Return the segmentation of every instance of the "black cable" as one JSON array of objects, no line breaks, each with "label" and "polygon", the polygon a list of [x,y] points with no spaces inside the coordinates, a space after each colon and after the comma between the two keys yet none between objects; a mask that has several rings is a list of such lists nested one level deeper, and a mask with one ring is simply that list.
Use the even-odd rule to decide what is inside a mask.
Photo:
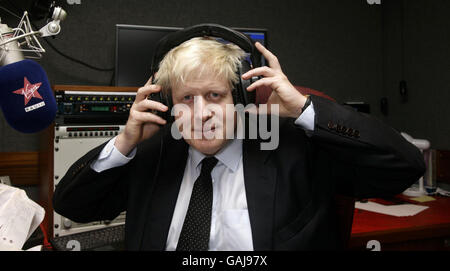
[{"label": "black cable", "polygon": [[[114,71],[115,69],[115,67],[109,68],[99,68],[89,64],[85,62],[70,56],[62,52],[53,45],[47,38],[43,38],[43,39],[55,52],[68,59],[81,65],[85,66],[94,70],[101,71]],[[32,22],[31,21],[32,26],[37,29],[36,25]]]},{"label": "black cable", "polygon": [[66,58],[72,61],[97,71],[114,71],[115,69],[115,67],[109,68],[99,68],[84,62],[73,57],[69,56],[62,52],[53,45],[49,40],[44,38],[45,42],[57,53]]},{"label": "black cable", "polygon": [[2,6],[0,6],[0,10],[1,9],[5,11],[11,15],[12,15],[17,18],[20,19],[22,18],[20,17],[13,12],[6,8]]},{"label": "black cable", "polygon": [[[68,59],[79,64],[87,67],[94,70],[101,71],[114,71],[115,69],[115,67],[109,68],[100,68],[92,65],[80,60],[70,56],[62,52],[53,45],[47,38],[43,38],[43,39],[55,52]],[[33,27],[37,28],[34,24],[33,22],[30,23],[34,26]]]},{"label": "black cable", "polygon": [[[10,1],[11,0],[6,0],[6,2],[16,10],[17,13],[17,11],[23,13],[23,10],[15,5],[15,3]],[[16,15],[14,16],[16,16],[20,18],[21,18],[20,16]]]},{"label": "black cable", "polygon": [[405,25],[405,2],[406,1],[402,0],[401,5],[401,10],[400,14],[401,20],[400,29],[400,34],[401,54],[401,75],[403,81],[405,77],[405,68],[404,70],[405,64],[405,35],[404,31]]},{"label": "black cable", "polygon": [[114,86],[115,84],[114,85],[115,75],[115,70],[113,70],[110,82],[110,86]]},{"label": "black cable", "polygon": [[[107,72],[105,71],[114,71],[116,67],[108,68],[100,68],[92,65],[80,60],[70,56],[62,52],[53,45],[48,39],[44,38],[43,39],[55,52],[64,57],[72,61],[89,68],[94,70]],[[12,2],[8,0],[6,0],[12,7],[18,11],[24,12]],[[18,18],[22,18],[16,14],[15,14],[3,7],[1,7]],[[38,28],[34,23],[35,22],[31,22],[32,25],[35,29],[39,29]],[[112,86],[112,80],[113,80],[112,78],[110,83]],[[114,78],[114,73],[112,77],[113,78]]]},{"label": "black cable", "polygon": [[[159,128],[162,130],[158,131],[161,133],[160,141],[160,145],[159,156],[155,171],[155,173],[153,177],[153,182],[151,183],[151,187],[149,191],[153,194],[154,192],[155,187],[158,180],[159,173],[161,168],[161,162],[163,157],[164,137],[168,126],[167,124]],[[143,206],[148,209],[148,207],[150,204],[151,196],[148,196],[146,202]],[[144,242],[144,238],[140,238],[141,240],[139,249],[143,249]],[[146,228],[148,223],[147,224],[148,219],[147,218],[144,222],[144,228]]]}]

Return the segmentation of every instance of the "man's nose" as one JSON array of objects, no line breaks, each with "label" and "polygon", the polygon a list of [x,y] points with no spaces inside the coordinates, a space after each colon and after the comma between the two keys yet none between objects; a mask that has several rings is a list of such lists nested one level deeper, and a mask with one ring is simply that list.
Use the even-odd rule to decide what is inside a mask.
[{"label": "man's nose", "polygon": [[208,109],[207,103],[203,97],[199,95],[200,96],[194,96],[194,117],[198,120],[205,121],[212,116],[212,112]]}]

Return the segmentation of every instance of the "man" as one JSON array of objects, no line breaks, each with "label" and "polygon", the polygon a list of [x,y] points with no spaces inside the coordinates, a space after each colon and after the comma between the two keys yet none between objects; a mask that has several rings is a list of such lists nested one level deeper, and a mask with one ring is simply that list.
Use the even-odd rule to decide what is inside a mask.
[{"label": "man", "polygon": [[[424,162],[419,150],[405,140],[394,130],[375,119],[316,96],[306,97],[299,93],[284,74],[276,57],[259,43],[254,44],[268,61],[269,67],[258,67],[242,75],[244,79],[258,76],[263,77],[248,87],[248,92],[263,86],[272,89],[267,105],[278,105],[279,123],[279,146],[272,150],[261,150],[261,139],[229,138],[230,129],[236,130],[236,114],[227,111],[227,105],[233,104],[232,87],[237,78],[236,71],[244,54],[241,49],[232,44],[223,44],[209,38],[194,38],[172,49],[163,59],[153,85],[151,80],[138,91],[124,131],[115,138],[91,151],[74,164],[57,186],[54,195],[55,211],[75,221],[84,222],[114,218],[121,212],[126,210],[126,247],[130,250],[269,250],[332,249],[338,248],[336,221],[333,209],[333,197],[337,193],[358,197],[373,197],[393,195],[402,192],[424,174]],[[167,122],[152,111],[168,111],[167,106],[147,99],[148,95],[160,91],[170,93],[174,105],[189,109],[174,115],[183,138],[177,141],[166,127],[159,128]]]}]

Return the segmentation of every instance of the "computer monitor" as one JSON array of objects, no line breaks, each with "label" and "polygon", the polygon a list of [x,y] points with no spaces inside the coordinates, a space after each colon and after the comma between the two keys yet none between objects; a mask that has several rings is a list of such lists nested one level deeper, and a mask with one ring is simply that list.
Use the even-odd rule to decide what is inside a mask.
[{"label": "computer monitor", "polygon": [[[116,40],[115,83],[116,86],[133,86],[138,87],[144,85],[150,77],[150,71],[153,55],[159,40],[168,34],[181,29],[177,27],[145,26],[135,25],[116,24]],[[267,29],[245,28],[232,28],[249,36],[254,40],[259,42],[267,47]],[[262,59],[263,66],[265,64],[264,58]]]}]

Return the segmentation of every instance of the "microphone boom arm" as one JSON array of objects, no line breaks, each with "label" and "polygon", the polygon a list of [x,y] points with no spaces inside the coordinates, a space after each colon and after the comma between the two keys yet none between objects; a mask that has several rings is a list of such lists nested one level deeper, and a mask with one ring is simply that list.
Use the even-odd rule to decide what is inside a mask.
[{"label": "microphone boom arm", "polygon": [[[40,43],[37,37],[43,37],[54,36],[60,33],[61,28],[60,25],[60,21],[66,19],[67,13],[60,7],[55,7],[52,17],[53,20],[37,31],[33,31],[31,24],[28,17],[28,12],[25,10],[17,28],[12,29],[4,25],[0,30],[0,63],[2,63],[9,51],[16,51],[34,53],[34,55],[27,55],[26,58],[31,58],[40,59],[45,50]],[[16,43],[9,44],[14,41]]]}]

